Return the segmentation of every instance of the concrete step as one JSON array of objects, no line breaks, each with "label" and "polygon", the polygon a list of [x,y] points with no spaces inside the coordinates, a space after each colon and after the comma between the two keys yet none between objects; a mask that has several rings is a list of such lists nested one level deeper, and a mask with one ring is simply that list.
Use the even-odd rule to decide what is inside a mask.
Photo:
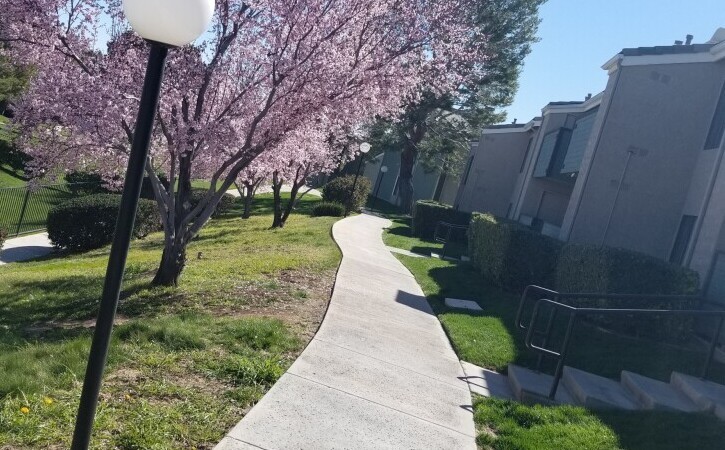
[{"label": "concrete step", "polygon": [[592,409],[619,409],[632,410],[639,409],[639,406],[634,398],[621,384],[614,380],[596,375],[566,366],[563,373],[562,382],[571,393],[579,404]]},{"label": "concrete step", "polygon": [[672,372],[670,383],[697,405],[700,410],[714,412],[720,409],[721,413],[725,416],[725,386],[713,382],[700,379],[696,377],[676,372]]},{"label": "concrete step", "polygon": [[725,405],[719,404],[715,406],[714,415],[720,419],[721,420],[725,421]]},{"label": "concrete step", "polygon": [[[549,403],[552,401],[548,397],[553,380],[553,376],[533,371],[519,366],[510,364],[507,369],[509,385],[516,399],[523,402],[532,403]],[[560,383],[553,403],[575,404],[575,401],[571,394],[562,383]]]},{"label": "concrete step", "polygon": [[644,409],[670,410],[686,412],[695,412],[701,410],[690,399],[670,384],[627,371],[622,371],[621,376],[621,383],[636,399],[640,406]]}]

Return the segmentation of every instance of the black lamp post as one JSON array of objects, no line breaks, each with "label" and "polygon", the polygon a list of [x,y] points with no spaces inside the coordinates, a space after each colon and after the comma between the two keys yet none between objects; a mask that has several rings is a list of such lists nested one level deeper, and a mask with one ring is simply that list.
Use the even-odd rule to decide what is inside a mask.
[{"label": "black lamp post", "polygon": [[[214,0],[124,0],[124,12],[135,31],[150,42],[150,53],[144,83],[115,231],[108,262],[103,291],[86,370],[71,448],[75,450],[85,450],[89,447],[102,379],[108,353],[113,325],[118,304],[124,271],[134,224],[159,97],[166,58],[170,47],[183,46],[199,37],[208,28],[214,9]],[[159,17],[173,17],[173,21],[158,21]]]},{"label": "black lamp post", "polygon": [[[350,194],[351,200],[354,200],[354,196],[357,183],[362,167],[364,160],[366,154],[370,151],[371,147],[369,143],[365,142],[360,145],[360,153],[361,151],[360,159],[354,180]],[[349,212],[345,207],[345,216],[346,218]]]}]

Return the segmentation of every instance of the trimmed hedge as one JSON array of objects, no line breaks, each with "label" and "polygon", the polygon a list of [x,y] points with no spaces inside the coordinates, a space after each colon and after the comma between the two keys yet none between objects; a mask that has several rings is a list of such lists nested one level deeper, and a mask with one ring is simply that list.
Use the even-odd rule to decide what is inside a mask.
[{"label": "trimmed hedge", "polygon": [[342,217],[345,212],[345,207],[341,203],[333,202],[324,202],[324,201],[315,205],[312,211],[312,216],[317,217],[327,216],[332,217]]},{"label": "trimmed hedge", "polygon": [[461,225],[468,225],[471,220],[471,214],[455,210],[452,206],[430,200],[420,200],[415,203],[413,212],[412,229],[413,235],[424,239],[433,239],[437,224],[441,221]]},{"label": "trimmed hedge", "polygon": [[0,228],[0,251],[2,250],[4,243],[7,238],[8,234],[6,230],[2,228]]},{"label": "trimmed hedge", "polygon": [[475,267],[477,267],[485,278],[496,285],[518,292],[523,290],[527,285],[534,284],[548,287],[554,284],[557,261],[563,244],[558,240],[536,233],[525,227],[511,222],[500,222],[491,214],[473,213],[468,233],[469,253]]},{"label": "trimmed hedge", "polygon": [[623,294],[672,294],[693,295],[697,294],[699,280],[696,272],[639,252],[618,248],[579,244],[567,244],[562,249],[557,269],[556,286],[561,292],[603,292]]},{"label": "trimmed hedge", "polygon": [[[70,200],[53,207],[48,214],[47,227],[50,240],[56,248],[62,248],[74,251],[81,251],[99,248],[110,243],[113,237],[120,204],[121,196],[116,194],[96,194]],[[156,203],[145,199],[140,199],[134,229],[134,235],[140,238],[160,229],[161,225]]]},{"label": "trimmed hedge", "polygon": [[[556,289],[561,292],[579,292],[635,294],[697,295],[699,280],[696,272],[648,255],[624,249],[580,244],[568,244],[563,247],[557,268],[556,279]],[[594,316],[592,320],[603,327],[629,335],[644,336],[660,340],[675,341],[685,341],[690,338],[695,319],[691,317],[650,317]],[[611,308],[686,309],[698,309],[697,301],[662,301],[610,300],[570,301],[575,305]]]},{"label": "trimmed hedge", "polygon": [[[237,198],[231,194],[225,193],[221,198],[219,202],[216,207],[214,214],[214,216],[227,212],[232,209],[237,200]],[[207,194],[208,190],[204,188],[192,188],[190,201],[192,210],[201,200]]]},{"label": "trimmed hedge", "polygon": [[87,172],[70,172],[64,177],[70,191],[75,195],[87,195],[105,193],[111,193],[103,184],[103,181],[100,175]]},{"label": "trimmed hedge", "polygon": [[[506,289],[519,292],[529,284],[544,286],[565,293],[696,295],[698,291],[698,275],[693,271],[638,252],[617,248],[578,244],[567,244],[539,234],[517,223],[501,221],[489,214],[474,214],[469,229],[469,252],[473,263],[487,280]],[[693,317],[660,317],[588,316],[586,320],[610,330],[628,335],[674,342],[684,341],[690,338],[694,321]],[[610,308],[686,309],[698,309],[697,301],[638,301],[634,299],[566,299],[565,302],[574,306]]]},{"label": "trimmed hedge", "polygon": [[370,193],[371,189],[371,183],[366,177],[362,176],[358,177],[357,183],[355,186],[355,192],[351,193],[355,178],[354,174],[336,178],[326,184],[323,188],[322,197],[325,202],[333,202],[342,204],[348,212],[352,211],[356,211],[365,204]]}]

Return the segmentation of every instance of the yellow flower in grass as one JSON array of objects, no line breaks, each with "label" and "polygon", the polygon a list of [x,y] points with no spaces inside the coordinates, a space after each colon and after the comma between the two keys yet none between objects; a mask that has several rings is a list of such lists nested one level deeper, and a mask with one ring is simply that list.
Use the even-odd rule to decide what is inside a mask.
[{"label": "yellow flower in grass", "polygon": [[44,397],[43,401],[45,405],[49,405],[53,404],[54,400],[52,398],[48,397]]},{"label": "yellow flower in grass", "polygon": [[24,414],[28,414],[30,411],[29,407],[25,406],[24,406],[20,408],[20,412]]}]

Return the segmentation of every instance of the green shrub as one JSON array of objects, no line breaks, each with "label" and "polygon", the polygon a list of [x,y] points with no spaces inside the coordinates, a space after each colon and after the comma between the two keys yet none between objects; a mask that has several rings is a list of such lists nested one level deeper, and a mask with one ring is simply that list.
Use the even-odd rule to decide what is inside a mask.
[{"label": "green shrub", "polygon": [[64,178],[71,193],[75,195],[87,195],[105,193],[111,192],[103,186],[103,181],[100,175],[87,172],[74,171],[66,174]]},{"label": "green shrub", "polygon": [[369,180],[362,176],[358,177],[354,193],[352,192],[355,176],[352,175],[335,178],[324,186],[322,196],[324,201],[329,202],[334,202],[342,204],[348,212],[352,211],[356,211],[365,204],[371,189],[371,185]]},{"label": "green shrub", "polygon": [[[77,251],[88,250],[101,247],[111,242],[113,237],[120,204],[121,196],[116,194],[96,194],[70,200],[53,207],[48,214],[47,226],[49,237],[55,247]],[[134,230],[134,236],[139,237],[144,237],[150,233],[160,229],[160,220],[155,202],[149,200],[141,199],[139,203]]]},{"label": "green shrub", "polygon": [[[556,278],[556,289],[561,292],[571,292],[631,294],[697,295],[699,280],[696,272],[648,255],[624,249],[580,244],[567,244],[562,249],[557,267]],[[631,335],[678,341],[688,339],[694,320],[690,317],[668,317],[636,316],[632,318],[617,316],[596,316],[593,321],[609,329]],[[697,301],[664,301],[611,300],[602,300],[571,302],[575,304],[613,308],[698,309]]]},{"label": "green shrub", "polygon": [[413,235],[424,239],[433,239],[436,226],[441,221],[461,225],[468,225],[471,219],[471,214],[455,210],[452,206],[429,200],[421,200],[416,202],[413,212],[412,229]]},{"label": "green shrub", "polygon": [[[237,198],[231,194],[225,193],[221,198],[217,206],[214,214],[215,216],[224,213],[228,211],[233,207],[236,202]],[[209,189],[201,188],[192,188],[190,201],[192,210],[200,202],[207,193]]]},{"label": "green shrub", "polygon": [[4,243],[7,238],[8,234],[6,230],[2,228],[0,228],[0,250],[2,250]]},{"label": "green shrub", "polygon": [[[142,187],[140,195],[140,198],[152,200],[155,200],[155,195],[153,190],[153,186],[151,180],[148,176],[145,176],[142,183]],[[170,183],[164,174],[159,173],[157,176],[163,187],[168,190],[170,186]]]},{"label": "green shrub", "polygon": [[344,215],[345,211],[345,207],[343,204],[335,202],[326,202],[322,201],[315,205],[312,211],[312,216],[317,217],[325,216],[336,217],[340,217]]},{"label": "green shrub", "polygon": [[555,239],[541,235],[515,223],[499,222],[493,215],[474,213],[468,233],[469,254],[474,264],[487,280],[499,286],[515,291],[522,291],[527,285],[534,284],[544,286],[553,286],[558,255],[563,244]]}]

